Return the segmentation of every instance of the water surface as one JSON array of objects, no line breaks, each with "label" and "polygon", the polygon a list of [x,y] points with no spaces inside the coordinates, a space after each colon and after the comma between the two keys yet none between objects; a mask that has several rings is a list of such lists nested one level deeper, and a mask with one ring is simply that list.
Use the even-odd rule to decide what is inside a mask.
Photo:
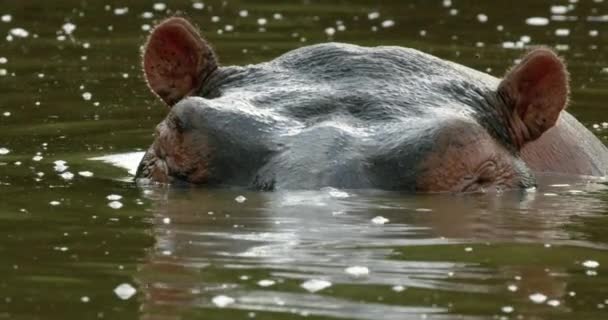
[{"label": "water surface", "polygon": [[[189,188],[136,187],[129,172],[151,140],[154,127],[163,117],[167,109],[147,91],[141,76],[139,56],[147,31],[160,18],[179,13],[197,22],[225,65],[263,62],[296,47],[335,40],[366,45],[399,45],[411,47],[499,76],[532,45],[554,46],[568,62],[572,83],[572,103],[569,110],[605,142],[608,117],[605,102],[608,97],[608,28],[608,4],[604,1],[367,1],[173,1],[165,3],[138,1],[9,1],[0,8],[0,128],[0,273],[0,319],[340,319],[605,319],[608,314],[608,215],[608,191],[603,180],[577,179],[556,176],[540,177],[541,184],[536,191],[481,195],[408,195],[392,192],[327,189],[297,192],[255,192],[239,189],[213,190]],[[90,159],[111,156],[111,163]]]}]

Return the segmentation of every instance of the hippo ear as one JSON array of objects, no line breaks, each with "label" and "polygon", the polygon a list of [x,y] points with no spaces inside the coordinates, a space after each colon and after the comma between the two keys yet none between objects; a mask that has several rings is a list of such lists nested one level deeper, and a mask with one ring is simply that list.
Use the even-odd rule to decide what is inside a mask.
[{"label": "hippo ear", "polygon": [[499,86],[498,93],[507,105],[506,106],[510,111],[510,127],[516,147],[520,148],[526,143],[537,139],[547,130],[554,126],[561,112],[567,105],[569,92],[568,75],[564,63],[552,50],[540,48],[532,51],[525,55],[519,63],[509,71]]},{"label": "hippo ear", "polygon": [[145,45],[143,55],[143,68],[147,82],[151,90],[170,106],[176,103],[184,97],[193,93],[200,88],[202,83],[218,66],[214,52],[204,39],[203,40],[199,33],[186,19],[174,17],[164,21],[154,28]]}]

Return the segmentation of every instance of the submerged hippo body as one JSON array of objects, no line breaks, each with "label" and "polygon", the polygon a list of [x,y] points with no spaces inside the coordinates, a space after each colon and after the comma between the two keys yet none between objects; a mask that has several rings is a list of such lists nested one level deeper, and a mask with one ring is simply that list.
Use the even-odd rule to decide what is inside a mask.
[{"label": "submerged hippo body", "polygon": [[144,51],[144,69],[150,88],[170,106],[170,112],[157,128],[156,139],[142,160],[136,176],[160,182],[184,181],[195,184],[248,186],[260,189],[315,189],[326,186],[345,188],[374,188],[428,192],[464,192],[500,188],[527,188],[535,185],[534,172],[549,172],[604,176],[608,167],[608,152],[602,143],[573,117],[565,112],[568,95],[568,76],[562,61],[551,51],[545,48],[532,51],[501,80],[480,72],[414,50],[397,47],[366,48],[353,45],[332,43],[304,47],[290,52],[270,62],[242,67],[219,67],[213,51],[186,20],[172,17],[154,28]]}]

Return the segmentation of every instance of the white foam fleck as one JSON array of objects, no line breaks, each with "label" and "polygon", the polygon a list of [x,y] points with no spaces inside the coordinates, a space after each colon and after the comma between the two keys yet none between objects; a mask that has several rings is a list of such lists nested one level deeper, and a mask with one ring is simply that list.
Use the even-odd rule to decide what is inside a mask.
[{"label": "white foam fleck", "polygon": [[547,296],[541,293],[534,293],[529,296],[529,299],[534,303],[539,304],[543,303],[547,300]]},{"label": "white foam fleck", "polygon": [[598,268],[599,266],[599,262],[592,260],[587,260],[582,263],[582,264],[585,268],[594,269]]},{"label": "white foam fleck", "polygon": [[513,312],[514,311],[514,307],[510,306],[503,306],[501,309],[502,312],[505,313],[509,314]]},{"label": "white foam fleck", "polygon": [[0,147],[0,155],[5,155],[11,152],[10,151],[10,150],[6,148],[2,147]]},{"label": "white foam fleck", "polygon": [[70,167],[66,165],[67,163],[66,161],[62,160],[58,160],[54,161],[54,169],[55,171],[60,173],[65,171]]},{"label": "white foam fleck", "polygon": [[309,292],[312,293],[318,292],[325,289],[329,287],[331,287],[332,283],[328,281],[325,280],[315,279],[304,281],[300,286]]},{"label": "white foam fleck", "polygon": [[157,11],[165,11],[167,9],[167,5],[164,3],[156,3],[153,5],[153,9]]},{"label": "white foam fleck", "polygon": [[386,20],[382,22],[381,26],[384,28],[389,28],[394,26],[395,24],[394,20]]},{"label": "white foam fleck", "polygon": [[385,224],[389,222],[389,219],[386,218],[381,216],[376,216],[378,217],[375,217],[371,220],[373,224],[381,225]]},{"label": "white foam fleck", "polygon": [[114,289],[114,293],[121,299],[123,300],[127,300],[131,298],[137,292],[135,288],[131,285],[127,283],[123,283],[118,286]]},{"label": "white foam fleck", "polygon": [[112,201],[117,201],[122,199],[122,196],[120,195],[115,194],[111,194],[107,196],[106,199]]},{"label": "white foam fleck", "polygon": [[369,275],[369,271],[370,272],[368,268],[363,266],[352,266],[347,268],[346,267],[345,272],[348,274],[355,277],[361,277]]},{"label": "white foam fleck", "polygon": [[396,292],[401,292],[405,291],[406,288],[404,286],[400,285],[396,285],[391,288],[391,289]]},{"label": "white foam fleck", "polygon": [[231,297],[223,295],[221,295],[213,297],[212,302],[218,307],[223,308],[228,306],[234,303],[235,301],[235,299]]},{"label": "white foam fleck", "polygon": [[259,280],[257,284],[261,287],[268,287],[273,286],[276,282],[273,280],[265,279],[263,280]]},{"label": "white foam fleck", "polygon": [[114,12],[115,15],[124,15],[128,13],[129,9],[128,7],[118,7],[120,8],[115,8],[113,12]]},{"label": "white foam fleck", "polygon": [[558,36],[562,37],[569,36],[570,34],[570,30],[568,29],[563,28],[559,29],[556,29],[555,31],[555,35]]},{"label": "white foam fleck", "polygon": [[545,26],[549,24],[549,19],[545,17],[531,17],[525,20],[527,25],[536,26]]},{"label": "white foam fleck", "polygon": [[28,37],[29,36],[29,32],[23,28],[14,28],[9,31],[9,34],[15,37],[24,38]]},{"label": "white foam fleck", "polygon": [[121,202],[117,201],[113,201],[109,203],[108,202],[108,206],[113,209],[119,209],[123,207],[123,204]]},{"label": "white foam fleck", "polygon": [[79,174],[79,175],[83,177],[93,177],[93,172],[89,171],[81,171],[77,173]]},{"label": "white foam fleck", "polygon": [[240,195],[236,197],[235,200],[235,201],[239,203],[243,203],[248,199],[242,195]]},{"label": "white foam fleck", "polygon": [[69,35],[73,33],[76,29],[76,25],[72,23],[68,22],[69,23],[65,23],[62,27],[62,31],[63,29],[64,33]]},{"label": "white foam fleck", "polygon": [[72,180],[74,178],[74,174],[68,171],[66,171],[60,174],[60,176],[65,180]]}]

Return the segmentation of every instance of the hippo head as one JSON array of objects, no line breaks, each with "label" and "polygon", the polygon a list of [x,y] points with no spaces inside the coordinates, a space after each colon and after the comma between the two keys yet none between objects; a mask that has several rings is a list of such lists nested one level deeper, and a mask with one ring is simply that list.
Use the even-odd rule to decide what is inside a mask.
[{"label": "hippo head", "polygon": [[[169,115],[158,125],[155,140],[140,164],[137,176],[159,182],[183,181],[194,184],[239,184],[262,188],[278,183],[287,188],[334,187],[400,189],[422,192],[466,192],[495,188],[508,189],[534,187],[534,176],[521,156],[521,149],[555,125],[561,112],[567,105],[569,91],[567,71],[562,61],[549,49],[541,48],[530,51],[500,80],[427,55],[390,47],[375,49],[349,48],[344,55],[366,50],[377,50],[368,56],[384,61],[395,55],[407,77],[414,77],[418,69],[407,66],[414,59],[423,59],[420,65],[437,64],[434,70],[445,68],[444,74],[454,74],[456,89],[433,89],[429,83],[430,75],[422,70],[423,84],[396,80],[403,87],[392,90],[387,79],[400,75],[382,71],[385,65],[370,62],[381,71],[369,77],[370,93],[386,87],[386,100],[361,101],[362,97],[336,99],[335,106],[326,104],[330,96],[322,87],[302,93],[306,98],[294,97],[293,101],[301,101],[301,110],[292,103],[274,118],[265,114],[288,104],[282,97],[270,98],[264,108],[255,109],[263,95],[255,95],[256,90],[264,90],[264,82],[237,94],[233,100],[221,100],[222,89],[209,96],[207,86],[219,87],[214,81],[231,77],[222,75],[226,68],[220,68],[213,50],[192,25],[182,18],[169,18],[155,27],[144,48],[143,65],[149,88],[169,106]],[[302,58],[320,48],[284,56],[280,66],[263,64],[269,74],[260,74],[262,67],[250,66],[238,70],[255,69],[239,79],[254,75],[268,83],[275,90],[291,80],[290,74],[276,75],[281,69],[300,68],[293,76],[313,82],[298,89],[314,87],[314,78],[329,79],[331,70],[354,70],[356,78],[334,81],[335,89],[356,79],[365,78],[372,68],[353,66],[335,67],[348,57],[324,54],[334,62],[327,64],[328,71],[320,71],[325,65]],[[343,129],[344,111],[321,122],[318,114],[322,103],[324,110],[347,109],[357,125],[355,129]],[[434,96],[445,104],[418,105]],[[336,98],[361,89],[341,89]],[[463,85],[469,74],[475,80],[473,85]],[[303,109],[316,115],[302,120]],[[360,54],[353,61],[364,63],[365,56]],[[288,130],[309,125],[295,134]],[[247,94],[257,97],[246,104]],[[322,48],[336,51],[339,45]],[[387,101],[384,110],[378,101]],[[316,92],[324,98],[315,100]],[[228,122],[227,116],[237,120]]]}]

